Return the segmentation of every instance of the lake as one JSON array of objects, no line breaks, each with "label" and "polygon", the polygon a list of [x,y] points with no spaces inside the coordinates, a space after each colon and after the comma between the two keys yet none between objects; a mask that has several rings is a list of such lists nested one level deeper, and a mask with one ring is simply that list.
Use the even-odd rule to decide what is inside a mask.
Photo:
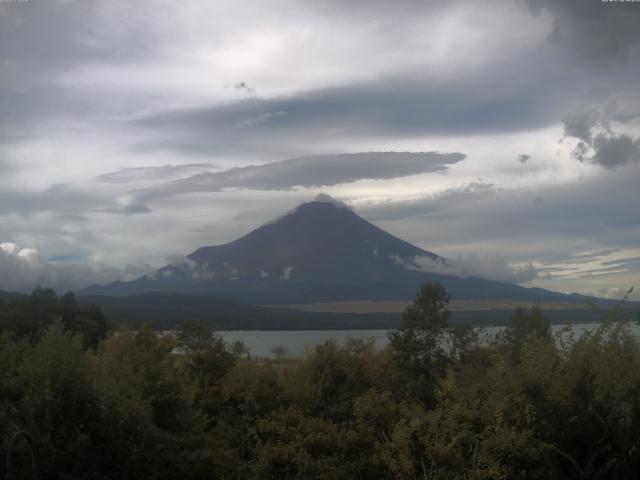
[{"label": "lake", "polygon": [[[273,358],[272,348],[277,347],[285,347],[288,356],[293,357],[302,356],[307,348],[312,348],[332,338],[340,344],[344,344],[349,338],[360,338],[373,337],[377,348],[383,349],[388,343],[387,335],[390,330],[316,330],[294,331],[223,331],[217,332],[228,344],[240,340],[250,349],[250,356],[264,358]],[[595,323],[574,324],[574,330],[578,336],[587,331],[595,329],[599,324]],[[492,335],[501,331],[505,327],[486,327],[479,330],[482,334]],[[640,339],[640,325],[633,323],[630,328],[635,337]],[[556,332],[562,329],[565,325],[552,325],[552,331]]]}]

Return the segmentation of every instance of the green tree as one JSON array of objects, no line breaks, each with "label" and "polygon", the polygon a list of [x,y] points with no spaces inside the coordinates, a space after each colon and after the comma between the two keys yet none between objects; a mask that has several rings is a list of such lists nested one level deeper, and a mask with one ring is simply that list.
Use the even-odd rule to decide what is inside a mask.
[{"label": "green tree", "polygon": [[339,478],[351,478],[348,463],[345,458],[345,451],[343,437],[339,428],[331,422],[320,418],[308,416],[295,408],[276,411],[268,418],[258,422],[258,435],[261,440],[257,448],[256,458],[252,465],[253,478],[264,480],[284,480],[288,479],[331,480]]},{"label": "green tree", "polygon": [[31,342],[36,343],[53,323],[59,319],[62,323],[65,331],[82,334],[84,348],[95,348],[99,342],[105,338],[109,329],[108,320],[98,307],[91,305],[83,305],[79,303],[73,293],[67,293],[59,298],[53,290],[37,287],[29,297],[14,298],[5,304],[0,306],[0,330],[6,335],[16,338],[28,338]]},{"label": "green tree", "polygon": [[466,361],[470,350],[478,345],[478,334],[472,325],[468,324],[463,324],[461,325],[456,325],[449,330],[450,344],[450,352],[452,357],[462,362]]},{"label": "green tree", "polygon": [[194,322],[185,322],[177,332],[176,343],[178,350],[182,352],[182,362],[190,372],[195,379],[197,387],[196,402],[204,410],[209,418],[209,422],[213,422],[215,416],[222,405],[222,396],[221,387],[224,377],[236,363],[237,357],[226,349],[226,345],[223,339],[209,328]]},{"label": "green tree", "polygon": [[95,447],[99,423],[98,398],[93,388],[86,354],[82,350],[82,337],[65,331],[61,322],[57,321],[45,330],[39,343],[31,345],[25,339],[12,347],[3,348],[3,356],[9,353],[8,364],[3,366],[3,379],[0,385],[2,430],[5,438],[18,429],[28,431],[33,438],[37,454],[38,468],[43,476],[59,472],[75,475],[80,472],[93,471],[93,459],[100,454]]},{"label": "green tree", "polygon": [[287,347],[280,345],[276,345],[271,349],[271,353],[275,356],[276,363],[282,362],[281,361],[285,358],[286,358],[288,354],[288,350]]},{"label": "green tree", "polygon": [[[159,335],[146,325],[135,333],[124,326],[103,343],[93,358],[94,381],[101,400],[102,469],[114,478],[188,478],[194,470],[212,472],[215,468],[215,458],[200,454],[203,447],[214,442],[206,435],[204,417],[196,406],[197,386],[187,367],[172,353],[175,343],[171,337]],[[192,464],[192,458],[198,458],[201,463],[197,465]]]},{"label": "green tree", "polygon": [[352,339],[341,346],[333,338],[320,345],[316,346],[313,352],[301,367],[310,384],[309,407],[314,414],[338,423],[351,421],[353,417],[353,402],[355,398],[364,393],[371,387],[374,381],[372,367],[372,359],[374,355],[374,345],[372,340]]},{"label": "green tree", "polygon": [[403,383],[407,394],[419,399],[429,406],[433,406],[435,398],[434,391],[438,376],[442,374],[444,362],[443,340],[450,314],[446,307],[450,301],[450,297],[439,283],[426,283],[421,287],[420,291],[413,304],[404,311],[399,329],[389,334],[390,343],[393,353],[393,357],[400,370],[406,373],[407,379]]},{"label": "green tree", "polygon": [[517,356],[521,351],[523,347],[526,343],[534,340],[551,341],[551,329],[549,321],[545,318],[539,305],[535,304],[528,309],[520,306],[514,311],[504,332],[504,339],[511,348],[512,352]]}]

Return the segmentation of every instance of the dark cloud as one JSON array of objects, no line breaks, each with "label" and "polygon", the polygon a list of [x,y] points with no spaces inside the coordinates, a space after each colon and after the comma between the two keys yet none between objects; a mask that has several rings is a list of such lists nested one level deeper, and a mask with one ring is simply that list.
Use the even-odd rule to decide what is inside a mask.
[{"label": "dark cloud", "polygon": [[455,153],[422,152],[418,153],[400,152],[370,152],[362,153],[329,155],[298,158],[263,165],[235,168],[221,172],[200,174],[183,179],[170,182],[156,188],[143,191],[142,197],[164,196],[181,193],[206,192],[218,192],[225,188],[243,188],[261,190],[289,190],[297,186],[310,187],[328,186],[352,182],[363,179],[385,179],[432,172],[445,172],[449,165],[462,161],[466,155]]},{"label": "dark cloud", "polygon": [[598,110],[594,108],[575,111],[564,118],[564,133],[565,137],[578,139],[578,141],[573,151],[573,155],[577,160],[601,165],[606,168],[614,168],[640,162],[640,138],[635,138],[625,133],[615,133],[612,127],[612,121],[624,118],[633,120],[634,117],[616,115],[615,108],[610,108],[602,110]]},{"label": "dark cloud", "polygon": [[247,85],[244,81],[239,81],[241,82],[237,82],[234,86],[234,89],[242,91],[250,95],[256,94],[255,93],[255,89],[252,88]]},{"label": "dark cloud", "polygon": [[97,176],[95,179],[102,182],[111,183],[130,183],[140,181],[147,181],[151,180],[156,181],[182,177],[191,175],[195,173],[210,170],[214,170],[218,168],[216,165],[209,163],[191,163],[180,165],[168,165],[152,167],[138,167],[122,168],[114,172],[111,172]]},{"label": "dark cloud", "polygon": [[[120,59],[133,60],[150,53],[155,47],[146,34],[143,38],[136,38],[143,26],[149,35],[154,28],[154,24],[138,22],[134,16],[122,15],[123,24],[115,26],[110,23],[108,18],[101,17],[101,14],[116,13],[119,6],[124,6],[122,2],[112,2],[110,8],[95,0],[77,1],[54,0],[49,2],[4,2],[0,7],[0,19],[3,27],[0,33],[2,40],[0,49],[5,57],[17,58],[26,62],[35,62],[36,58],[40,61],[54,66],[73,58],[82,57],[93,60],[97,58],[115,60]],[[130,45],[129,49],[124,49],[123,45]],[[114,36],[114,29],[120,35]]]},{"label": "dark cloud", "polygon": [[609,135],[611,136],[600,135],[595,139],[593,144],[595,152],[592,161],[601,165],[606,168],[613,168],[633,163],[640,162],[640,138],[635,139],[628,135],[624,134],[618,135]]},{"label": "dark cloud", "polygon": [[30,191],[23,189],[19,190],[6,188],[0,190],[0,215],[28,215],[44,211],[63,213],[69,215],[83,213],[89,209],[98,207],[101,202],[92,195],[76,190],[67,184],[58,184],[41,191]]},{"label": "dark cloud", "polygon": [[169,149],[185,153],[222,152],[236,154],[248,151],[279,149],[297,147],[305,150],[327,142],[333,144],[359,138],[404,138],[419,135],[450,135],[487,134],[539,128],[553,123],[574,104],[581,94],[563,72],[543,62],[535,72],[531,63],[515,60],[516,65],[504,65],[512,74],[508,76],[496,76],[494,70],[474,72],[463,78],[436,80],[424,77],[415,72],[341,86],[294,93],[287,96],[268,98],[252,98],[226,104],[160,111],[137,120],[132,127],[146,129],[152,139],[140,144],[143,149]]},{"label": "dark cloud", "polygon": [[604,123],[605,128],[608,130],[608,123],[602,117],[596,109],[581,109],[576,111],[572,112],[565,116],[563,120],[564,124],[564,135],[568,137],[575,137],[589,144],[591,144],[593,140],[592,132],[598,125]]},{"label": "dark cloud", "polygon": [[[351,140],[397,138],[425,135],[491,134],[539,128],[557,122],[561,114],[584,102],[585,92],[602,85],[621,92],[637,88],[618,76],[605,71],[585,82],[583,73],[566,67],[566,59],[553,57],[548,50],[527,50],[492,63],[490,68],[476,68],[451,76],[430,75],[427,70],[391,64],[387,71],[356,82],[337,83],[339,87],[294,90],[268,98],[256,98],[252,79],[244,78],[225,84],[249,95],[239,101],[168,110],[166,105],[180,105],[180,101],[163,102],[157,92],[146,92],[103,83],[95,90],[86,82],[78,89],[72,72],[85,66],[132,69],[133,75],[145,73],[132,67],[155,58],[170,39],[163,30],[162,16],[148,21],[154,6],[134,6],[121,2],[88,2],[25,2],[21,4],[0,3],[0,57],[0,94],[3,106],[0,110],[0,138],[6,142],[25,141],[37,135],[39,128],[55,128],[61,116],[88,124],[124,129],[104,133],[128,138],[117,140],[135,152],[163,150],[188,154],[215,154],[233,157],[262,155],[269,158],[285,158],[328,150],[326,145],[348,144]],[[340,2],[324,1],[308,8],[325,20],[337,17],[351,21],[367,16],[384,37],[403,46],[407,35],[402,25],[417,28],[424,19],[445,18],[452,8],[462,8],[464,3],[442,5],[431,2],[375,2],[375,6],[344,6]],[[582,28],[562,26],[573,18],[559,2],[543,2],[533,9],[551,11],[558,31],[583,32]],[[589,2],[588,14],[576,5],[574,15],[588,19],[595,18],[601,8]],[[604,12],[621,10],[621,6],[606,5]],[[618,15],[608,23],[617,27]],[[624,39],[631,35],[624,26]]]},{"label": "dark cloud", "polygon": [[592,0],[528,0],[529,7],[536,13],[547,10],[553,17],[553,28],[548,39],[554,44],[574,52],[581,60],[594,65],[606,67],[627,62],[640,43],[640,5],[636,2]]},{"label": "dark cloud", "polygon": [[0,190],[0,215],[29,216],[43,212],[50,212],[66,222],[82,222],[87,220],[86,216],[94,212],[102,212],[126,215],[130,215],[150,213],[151,209],[142,203],[126,201],[120,202],[114,200],[108,194],[81,190],[72,185],[66,184],[55,184],[44,190]]},{"label": "dark cloud", "polygon": [[43,130],[51,136],[51,130],[60,129],[61,119],[72,120],[84,126],[95,126],[116,116],[130,114],[142,108],[147,108],[158,96],[143,91],[127,92],[117,89],[95,87],[89,82],[83,87],[76,82],[83,68],[96,66],[129,68],[153,59],[162,45],[158,38],[167,39],[161,16],[153,15],[155,7],[150,4],[135,6],[121,0],[111,2],[66,0],[46,1],[0,1],[0,140],[3,144],[26,143],[40,136]]}]

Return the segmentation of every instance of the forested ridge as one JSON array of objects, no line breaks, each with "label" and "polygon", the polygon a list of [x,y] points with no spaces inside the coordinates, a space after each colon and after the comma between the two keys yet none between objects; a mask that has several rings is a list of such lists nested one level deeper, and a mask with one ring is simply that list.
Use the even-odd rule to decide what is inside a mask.
[{"label": "forested ridge", "polygon": [[[616,308],[594,331],[577,337],[569,325],[555,337],[538,307],[516,309],[503,334],[483,339],[471,326],[449,326],[448,296],[439,284],[424,285],[384,351],[377,351],[372,341],[354,340],[342,346],[330,341],[316,347],[301,359],[253,360],[242,344],[228,345],[209,328],[187,321],[175,336],[163,335],[149,327],[111,329],[99,308],[80,305],[71,293],[58,298],[51,290],[37,290],[30,296],[0,302],[0,439],[4,454],[15,431],[24,431],[31,437],[38,478],[87,479],[510,479],[636,478],[640,468],[640,347]],[[24,441],[15,441],[11,463],[0,462],[0,474],[15,478],[30,478],[31,454]]]}]

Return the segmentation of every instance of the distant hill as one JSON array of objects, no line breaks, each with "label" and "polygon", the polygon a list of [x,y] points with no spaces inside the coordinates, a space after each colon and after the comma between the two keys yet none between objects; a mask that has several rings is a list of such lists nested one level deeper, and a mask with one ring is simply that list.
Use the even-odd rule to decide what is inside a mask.
[{"label": "distant hill", "polygon": [[20,293],[14,292],[9,292],[0,290],[0,300],[7,301],[15,298],[24,297],[25,295]]},{"label": "distant hill", "polygon": [[269,330],[309,330],[395,328],[398,324],[400,315],[391,313],[367,314],[305,312],[295,310],[257,307],[206,297],[202,297],[169,292],[150,292],[144,294],[122,297],[92,296],[79,296],[79,301],[84,304],[92,304],[100,307],[110,320],[113,326],[124,324],[136,327],[148,322],[156,328],[174,329],[186,320],[194,321],[211,327],[218,330],[254,329]]},{"label": "distant hill", "polygon": [[116,282],[103,286],[93,286],[80,291],[80,295],[125,296],[154,291],[164,291],[219,298],[253,305],[292,304],[354,300],[409,300],[414,298],[420,284],[429,281],[439,281],[454,299],[498,299],[536,301],[581,302],[584,297],[477,278],[431,273],[406,268],[402,263],[420,257],[445,265],[447,260],[434,253],[419,248],[386,232],[365,220],[343,205],[326,196],[322,196],[314,201],[302,204],[292,211],[228,244],[200,248],[178,262],[163,267],[154,273],[128,282]]},{"label": "distant hill", "polygon": [[[352,330],[397,328],[401,316],[400,309],[384,312],[350,313],[343,311],[331,311],[331,305],[318,305],[319,311],[306,311],[289,307],[258,307],[220,299],[169,292],[148,292],[143,294],[115,297],[90,295],[77,297],[80,303],[97,305],[107,315],[113,329],[124,323],[136,328],[146,322],[159,329],[174,329],[188,319],[218,330]],[[506,325],[513,309],[502,305],[492,303],[482,308],[461,308],[454,303],[451,307],[451,324],[469,323],[480,326]],[[566,309],[555,305],[543,304],[544,315],[553,323],[561,323],[567,320],[578,322],[600,321],[607,310],[595,311],[568,304]],[[625,308],[624,319],[635,320],[639,318],[640,306],[633,304]],[[0,300],[6,301],[27,296],[20,293],[0,291]]]},{"label": "distant hill", "polygon": [[[167,292],[152,292],[126,297],[84,296],[79,297],[80,303],[97,305],[109,318],[113,328],[124,323],[136,328],[146,322],[159,329],[173,329],[188,320],[197,322],[219,330],[349,330],[398,328],[401,315],[399,312],[373,313],[311,312],[288,308],[258,307],[210,298]],[[468,323],[478,326],[506,325],[514,309],[457,310],[454,305],[451,314],[451,324]],[[579,323],[600,321],[607,313],[606,309],[599,311],[580,308],[574,305],[566,309],[543,308],[544,314],[552,323],[562,323],[568,320]],[[634,320],[638,318],[639,308],[625,309],[624,318]]]}]

